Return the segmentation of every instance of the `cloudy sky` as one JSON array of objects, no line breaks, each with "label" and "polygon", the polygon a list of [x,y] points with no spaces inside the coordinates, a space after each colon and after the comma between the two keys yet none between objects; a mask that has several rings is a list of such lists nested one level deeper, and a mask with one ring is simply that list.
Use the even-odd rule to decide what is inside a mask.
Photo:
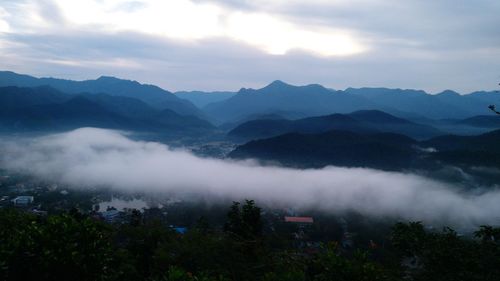
[{"label": "cloudy sky", "polygon": [[451,88],[464,93],[481,89],[487,90],[498,89],[500,80],[500,0],[302,0],[240,0],[141,0],[135,1],[101,0],[0,0],[0,68],[33,75],[80,79],[96,78],[101,75],[111,75],[156,84],[170,90],[237,90],[242,87],[260,87],[278,78],[293,84],[320,83],[331,88],[342,89],[348,87],[377,86],[424,89],[432,93]]}]

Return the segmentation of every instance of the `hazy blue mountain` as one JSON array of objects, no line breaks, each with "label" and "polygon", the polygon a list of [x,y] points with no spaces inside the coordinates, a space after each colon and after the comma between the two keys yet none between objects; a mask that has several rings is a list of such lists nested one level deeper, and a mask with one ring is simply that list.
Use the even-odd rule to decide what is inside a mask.
[{"label": "hazy blue mountain", "polygon": [[332,130],[344,130],[367,133],[370,132],[376,132],[376,130],[362,124],[349,116],[340,114],[334,114],[325,116],[312,117],[296,120],[265,120],[267,119],[249,121],[240,125],[228,133],[228,136],[234,139],[246,140],[266,138],[292,132],[303,133],[320,133]]},{"label": "hazy blue mountain", "polygon": [[43,86],[32,88],[21,88],[13,86],[8,87],[0,87],[0,110],[4,111],[20,107],[56,103],[62,102],[68,99],[69,96],[60,92],[48,86]]},{"label": "hazy blue mountain", "polygon": [[89,126],[93,127],[171,133],[202,131],[209,131],[215,128],[206,121],[193,116],[185,116],[168,109],[159,110],[150,106],[142,101],[133,98],[100,94],[84,94],[72,95],[64,94],[48,86],[33,88],[5,87],[0,88],[0,125],[1,130],[16,131],[45,130],[55,131]]},{"label": "hazy blue mountain", "polygon": [[390,133],[362,134],[346,131],[333,131],[317,134],[311,134],[289,133],[265,139],[255,140],[239,146],[228,157],[240,159],[250,158],[273,162],[277,162],[287,166],[296,166],[304,168],[313,168],[335,165],[351,167],[366,167],[390,170],[402,170],[411,169],[426,170],[431,174],[447,165],[460,167],[469,173],[484,179],[488,178],[498,179],[498,174],[497,170],[500,165],[500,130],[476,136],[466,136],[446,135],[419,142],[402,135]]},{"label": "hazy blue mountain", "polygon": [[[434,95],[430,95],[423,91],[413,90],[378,88],[349,88],[343,91],[335,91],[316,84],[304,86],[293,86],[277,80],[262,89],[241,89],[238,93],[216,92],[212,93],[194,92],[180,92],[175,95],[156,86],[143,84],[133,81],[103,76],[95,80],[75,81],[51,78],[37,78],[6,71],[0,73],[0,86],[19,86],[34,87],[48,85],[65,93],[77,94],[84,93],[105,93],[110,95],[136,98],[157,109],[169,109],[183,115],[194,115],[202,118],[206,116],[187,99],[194,101],[197,105],[202,106],[205,113],[219,124],[228,123],[237,123],[241,120],[248,120],[250,116],[273,114],[278,114],[288,119],[292,119],[338,113],[347,113],[358,110],[380,110],[402,118],[411,120],[430,119],[462,119],[490,113],[487,105],[500,103],[500,92],[475,92],[464,96],[450,90]],[[183,95],[186,99],[178,98]]]},{"label": "hazy blue mountain", "polygon": [[[462,165],[479,171],[483,170],[482,167],[492,167],[496,169],[500,166],[500,148],[498,144],[500,143],[500,130],[496,130],[476,136],[462,136],[450,135],[437,137],[421,143],[423,144],[421,145],[436,148],[437,152],[432,154],[432,159],[437,159],[441,162],[456,165]],[[498,176],[498,172],[495,172]]]},{"label": "hazy blue mountain", "polygon": [[47,85],[65,93],[75,94],[86,93],[104,93],[115,96],[132,97],[143,101],[149,105],[158,109],[170,109],[180,114],[202,116],[202,113],[190,102],[179,98],[175,95],[154,85],[141,84],[135,81],[120,79],[112,77],[102,76],[95,80],[76,81],[52,78],[37,78],[26,75],[22,75],[7,71],[2,71],[0,74],[0,86],[33,87]]},{"label": "hazy blue mountain", "polygon": [[295,131],[293,126],[294,122],[290,120],[282,119],[258,119],[245,122],[233,129],[228,133],[228,137],[237,140],[248,140],[266,138]]},{"label": "hazy blue mountain", "polygon": [[334,165],[352,167],[366,167],[393,170],[405,168],[410,166],[417,152],[412,146],[416,141],[401,135],[386,133],[363,135],[346,131],[331,131],[319,134],[308,134],[290,133],[266,139],[252,141],[238,147],[230,153],[229,157],[241,159],[246,158],[254,158],[266,161],[277,161],[287,165],[302,167],[321,167],[329,165]]},{"label": "hazy blue mountain", "polygon": [[28,131],[45,130],[54,131],[70,129],[82,127],[95,127],[116,129],[121,128],[129,128],[134,125],[132,121],[126,118],[108,111],[101,106],[81,96],[76,96],[62,103],[42,104],[34,105],[2,112],[0,114],[0,126],[3,130]]},{"label": "hazy blue mountain", "polygon": [[220,129],[228,132],[232,130],[242,124],[250,121],[259,120],[285,120],[290,119],[276,113],[270,113],[268,114],[256,114],[248,116],[242,119],[238,120],[234,122],[227,122],[220,125],[217,127]]},{"label": "hazy blue mountain", "polygon": [[477,92],[470,93],[468,96],[484,101],[485,103],[492,104],[499,104],[500,102],[500,91],[475,91]]},{"label": "hazy blue mountain", "polygon": [[500,142],[500,130],[495,130],[490,132],[483,134],[475,136],[465,136],[449,135],[441,136],[422,142],[422,144],[426,146],[435,148],[439,151],[461,150],[478,151],[486,151],[500,153],[500,146],[498,145]]},{"label": "hazy blue mountain", "polygon": [[488,104],[500,103],[500,94],[495,92],[477,92],[466,95],[461,95],[450,90],[434,95],[429,94],[421,90],[377,88],[349,88],[344,91],[334,91],[315,84],[304,86],[293,86],[280,81],[275,81],[266,87],[259,89],[242,89],[234,96],[224,101],[207,105],[204,109],[207,114],[223,122],[230,120],[240,119],[253,114],[271,113],[275,111],[285,111],[296,112],[308,116],[315,116],[336,113],[346,113],[358,110],[370,109],[379,110],[401,117],[414,120],[422,118],[438,119],[451,118],[461,119],[488,113]]},{"label": "hazy blue mountain", "polygon": [[[471,116],[479,114],[484,114],[489,113],[487,106],[491,104],[492,100],[485,99],[480,97],[480,95],[474,94],[461,95],[452,91],[448,90],[443,92],[436,95],[436,98],[447,105],[461,110],[467,112],[467,116]],[[497,94],[496,97],[500,102],[500,95]],[[452,117],[451,113],[448,117]]]},{"label": "hazy blue mountain", "polygon": [[91,100],[107,109],[109,111],[132,120],[139,121],[143,124],[138,128],[143,130],[150,128],[154,130],[156,128],[168,128],[182,131],[185,130],[201,129],[210,130],[215,128],[207,121],[191,115],[181,115],[169,109],[158,110],[137,99],[118,96],[112,96],[105,94],[95,94],[93,95],[84,95],[85,98]]},{"label": "hazy blue mountain", "polygon": [[466,119],[457,121],[458,124],[462,124],[475,127],[483,128],[496,129],[500,129],[500,116],[496,115],[483,115],[471,117]]},{"label": "hazy blue mountain", "polygon": [[221,91],[215,92],[191,91],[180,91],[175,93],[175,95],[182,99],[188,100],[199,108],[202,108],[209,104],[224,101],[237,94],[234,92]]},{"label": "hazy blue mountain", "polygon": [[371,126],[375,129],[382,132],[387,132],[401,134],[417,139],[426,139],[444,134],[443,132],[429,125],[416,123],[405,119],[396,117],[390,114],[376,110],[364,110],[351,113],[349,116],[362,123],[366,126]]},{"label": "hazy blue mountain", "polygon": [[280,81],[276,81],[263,88],[257,90],[251,89],[242,89],[234,96],[224,101],[207,105],[203,110],[209,115],[221,121],[238,120],[254,114],[267,114],[279,111],[297,112],[306,116],[316,116],[334,113],[346,113],[361,109],[369,109],[373,107],[372,103],[362,97],[351,95],[338,91],[329,90],[320,85],[315,84],[304,86],[293,86]]},{"label": "hazy blue mountain", "polygon": [[444,134],[431,126],[418,124],[391,115],[380,111],[372,110],[365,110],[363,111],[358,111],[348,114],[334,114],[325,116],[313,117],[295,120],[275,120],[265,119],[248,121],[238,126],[229,132],[228,136],[234,139],[247,140],[271,137],[286,133],[296,132],[299,133],[320,133],[332,130],[343,130],[360,133],[388,132],[401,134],[420,139],[424,139]]},{"label": "hazy blue mountain", "polygon": [[453,100],[453,98],[449,98],[447,93],[440,97],[437,95],[431,95],[419,90],[413,90],[378,88],[359,88],[361,89],[348,88],[345,92],[368,99],[376,106],[372,109],[379,109],[391,113],[395,110],[402,112],[413,113],[429,118],[437,119],[444,118],[464,117],[474,115],[470,111],[450,103],[448,100]]}]

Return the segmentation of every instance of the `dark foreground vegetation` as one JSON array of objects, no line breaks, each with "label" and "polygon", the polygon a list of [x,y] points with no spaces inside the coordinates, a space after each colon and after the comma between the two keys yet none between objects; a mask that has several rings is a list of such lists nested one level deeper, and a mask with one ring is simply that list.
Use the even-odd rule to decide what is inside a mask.
[{"label": "dark foreground vegetation", "polygon": [[108,224],[74,210],[64,213],[46,216],[37,216],[14,209],[0,209],[0,280],[207,280],[370,280],[500,280],[500,229],[483,226],[470,237],[463,237],[450,228],[439,231],[429,231],[419,222],[395,224],[382,242],[374,243],[367,247],[347,248],[334,240],[321,244],[314,250],[300,246],[291,234],[297,230],[276,225],[272,232],[263,228],[265,218],[259,208],[250,200],[243,204],[235,203],[230,207],[224,226],[212,226],[202,217],[185,233],[178,233],[163,222],[145,219],[140,212],[134,211],[128,223]]}]

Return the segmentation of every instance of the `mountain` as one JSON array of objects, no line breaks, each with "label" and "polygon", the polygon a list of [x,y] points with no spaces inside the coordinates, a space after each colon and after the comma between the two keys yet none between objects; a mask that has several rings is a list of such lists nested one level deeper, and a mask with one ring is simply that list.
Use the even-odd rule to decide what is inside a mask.
[{"label": "mountain", "polygon": [[240,125],[228,133],[228,136],[234,139],[247,140],[265,138],[293,132],[302,133],[319,133],[331,130],[345,130],[361,132],[374,132],[376,131],[362,124],[349,116],[340,114],[334,114],[330,115],[317,117],[312,117],[296,120],[287,120],[283,119],[267,120],[266,119],[249,121]]},{"label": "mountain", "polygon": [[190,102],[179,98],[175,95],[154,85],[141,84],[135,81],[119,79],[114,77],[102,76],[95,80],[76,81],[52,78],[37,78],[30,76],[7,71],[0,71],[0,87],[10,86],[27,87],[34,87],[48,85],[62,92],[71,94],[92,93],[105,93],[109,95],[129,97],[138,99],[157,109],[169,109],[183,115],[190,115],[200,116],[204,115]]},{"label": "mountain", "polygon": [[261,120],[286,120],[289,118],[286,118],[279,114],[275,113],[271,113],[267,114],[257,114],[248,116],[242,119],[238,120],[234,122],[227,122],[222,124],[218,126],[218,128],[227,132],[228,132],[245,123],[250,121]]},{"label": "mountain", "polygon": [[53,88],[47,86],[43,86],[32,88],[21,88],[13,86],[8,87],[4,87],[0,88],[0,111],[5,111],[16,108],[21,107],[55,103],[59,103],[64,101],[68,99],[68,95],[66,95],[58,91]]},{"label": "mountain", "polygon": [[441,135],[443,134],[443,132],[429,125],[421,124],[417,123],[401,118],[392,115],[378,110],[361,110],[349,114],[349,116],[362,123],[366,126],[370,126],[379,131],[401,134],[417,139],[425,139]]},{"label": "mountain", "polygon": [[180,91],[174,93],[178,97],[189,101],[199,108],[203,108],[209,104],[226,100],[237,94],[234,92],[224,92],[226,91],[218,92],[214,92],[192,91]]},{"label": "mountain", "polygon": [[364,167],[394,170],[410,167],[417,151],[411,146],[417,142],[410,138],[401,135],[386,133],[363,135],[351,132],[335,130],[319,134],[308,134],[290,133],[267,139],[257,140],[249,142],[236,148],[229,156],[236,159],[251,158],[267,161],[277,161],[287,165],[306,168],[332,165],[352,167]]},{"label": "mountain", "polygon": [[327,89],[320,85],[315,84],[304,86],[293,86],[280,81],[275,81],[264,88],[256,90],[243,88],[234,96],[224,101],[207,105],[203,110],[209,115],[221,121],[225,121],[242,119],[248,116],[258,114],[267,114],[279,111],[294,112],[303,116],[316,116],[330,114],[335,112],[342,113],[351,112],[355,110],[372,108],[372,103],[363,98],[337,91]]},{"label": "mountain", "polygon": [[500,127],[500,116],[496,115],[479,115],[481,116],[476,116],[468,118],[463,120],[457,121],[458,124],[466,125],[476,127],[482,128],[499,129]]},{"label": "mountain", "polygon": [[494,131],[476,136],[463,136],[449,135],[437,137],[426,141],[417,141],[402,135],[390,133],[360,134],[347,131],[334,131],[314,134],[289,133],[265,139],[255,140],[239,146],[228,155],[232,158],[239,159],[251,158],[271,162],[277,162],[287,166],[306,168],[317,168],[332,165],[351,167],[365,167],[388,170],[402,170],[415,169],[421,171],[427,171],[428,175],[443,176],[438,172],[447,167],[459,167],[462,174],[471,175],[484,180],[499,180],[498,169],[500,165],[500,130]]},{"label": "mountain", "polygon": [[[473,95],[461,95],[451,90],[447,90],[436,95],[432,95],[420,90],[404,89],[370,88],[359,88],[361,89],[348,88],[345,92],[358,96],[363,97],[377,105],[373,109],[378,109],[404,117],[404,113],[417,114],[424,117],[433,119],[454,118],[463,118],[487,112],[488,103],[483,100],[475,98]],[[403,115],[396,113],[401,111]]]},{"label": "mountain", "polygon": [[467,136],[449,135],[441,136],[427,140],[422,142],[422,145],[435,148],[439,151],[465,150],[474,151],[485,151],[489,152],[500,153],[500,130],[495,130],[490,132],[483,134],[475,136]]},{"label": "mountain", "polygon": [[307,133],[311,134],[324,132],[332,130],[345,130],[360,133],[386,132],[402,134],[413,138],[422,139],[438,136],[444,134],[431,126],[418,124],[391,115],[380,111],[372,110],[355,111],[349,114],[333,114],[325,116],[312,117],[296,120],[289,120],[279,119],[269,120],[265,119],[248,121],[238,126],[229,132],[228,136],[234,139],[243,140],[247,140],[271,137],[290,132]]},{"label": "mountain", "polygon": [[[445,163],[456,165],[461,165],[470,168],[474,170],[481,171],[483,167],[492,167],[496,169],[500,166],[500,148],[498,144],[500,143],[500,130],[497,130],[476,136],[461,136],[451,135],[443,136],[431,139],[422,143],[422,145],[435,148],[437,152],[433,154],[433,158]],[[498,177],[498,170],[495,169],[494,174]]]},{"label": "mountain", "polygon": [[498,91],[477,91],[472,93],[471,93],[467,96],[469,96],[482,101],[485,103],[492,104],[498,104],[500,101],[500,92]]},{"label": "mountain", "polygon": [[101,106],[81,96],[76,96],[62,103],[42,104],[34,105],[6,111],[0,112],[0,126],[3,130],[30,131],[47,130],[54,131],[70,129],[82,127],[96,127],[116,129],[121,128],[129,128],[133,123],[131,120],[108,111]]},{"label": "mountain", "polygon": [[206,121],[193,116],[185,116],[168,109],[159,110],[137,99],[103,94],[83,94],[73,95],[65,94],[48,86],[32,88],[6,87],[0,88],[0,129],[6,131],[31,131],[48,130],[55,131],[83,127],[95,127],[169,133],[192,132],[206,132],[215,129],[212,125]]},{"label": "mountain", "polygon": [[254,114],[266,114],[278,111],[286,111],[298,113],[306,117],[324,115],[335,113],[346,113],[354,111],[370,109],[383,111],[407,119],[429,118],[434,119],[447,119],[452,118],[461,119],[488,113],[488,105],[498,103],[500,99],[500,94],[495,92],[477,92],[466,95],[462,95],[450,90],[434,95],[429,94],[421,90],[377,88],[348,88],[343,91],[327,89],[320,85],[315,84],[304,86],[293,86],[280,81],[275,81],[265,87],[257,90],[243,88],[235,95],[227,100],[207,105],[203,110],[209,115],[222,122],[230,120],[241,119]]}]

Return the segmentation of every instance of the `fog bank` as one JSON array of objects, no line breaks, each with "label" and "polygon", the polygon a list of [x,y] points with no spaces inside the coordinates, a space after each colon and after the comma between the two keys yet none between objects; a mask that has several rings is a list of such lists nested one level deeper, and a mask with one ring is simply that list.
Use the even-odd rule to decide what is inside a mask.
[{"label": "fog bank", "polygon": [[479,194],[462,192],[445,183],[410,174],[380,171],[371,169],[331,167],[303,170],[275,167],[262,167],[251,161],[235,161],[199,158],[186,151],[171,150],[168,146],[157,143],[130,140],[124,132],[90,128],[83,128],[74,131],[30,139],[0,141],[0,163],[2,167],[14,172],[20,172],[77,187],[84,186],[105,186],[124,191],[133,191],[198,194],[207,199],[255,199],[259,205],[283,204],[299,208],[315,208],[331,212],[337,212],[353,210],[365,215],[376,216],[397,216],[407,220],[423,220],[427,222],[441,222],[463,225],[498,224],[500,220],[500,192],[495,190]]}]

